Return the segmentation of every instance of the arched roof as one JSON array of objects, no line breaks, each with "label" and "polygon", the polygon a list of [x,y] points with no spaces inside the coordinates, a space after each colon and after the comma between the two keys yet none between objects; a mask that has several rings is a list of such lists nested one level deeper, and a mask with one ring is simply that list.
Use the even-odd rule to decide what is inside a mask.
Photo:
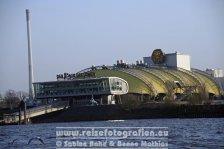
[{"label": "arched roof", "polygon": [[127,81],[129,85],[129,91],[127,92],[132,93],[146,94],[150,94],[152,93],[152,89],[148,86],[147,85],[147,84],[136,76],[131,75],[127,73],[117,70],[107,70],[99,69],[94,71],[97,77],[110,77],[115,76],[123,79]]},{"label": "arched roof", "polygon": [[121,68],[103,69],[89,70],[95,72],[96,77],[111,77],[113,76],[122,78],[128,82],[129,86],[129,93],[148,94],[152,95],[156,95],[160,93],[167,94],[168,90],[169,92],[168,86],[166,82],[172,82],[170,83],[178,82],[184,88],[192,86],[205,86],[206,89],[208,93],[216,95],[220,95],[220,91],[219,87],[215,81],[213,79],[199,71],[193,70],[195,71],[190,71],[182,69],[162,68],[158,67],[152,68],[146,68],[142,67],[136,68]]}]

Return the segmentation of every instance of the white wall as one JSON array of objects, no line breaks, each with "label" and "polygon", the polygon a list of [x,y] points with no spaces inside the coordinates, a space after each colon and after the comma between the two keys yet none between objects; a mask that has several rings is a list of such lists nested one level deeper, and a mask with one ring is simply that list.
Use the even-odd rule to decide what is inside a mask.
[{"label": "white wall", "polygon": [[223,70],[219,69],[215,69],[214,72],[214,77],[223,77]]},{"label": "white wall", "polygon": [[207,69],[206,72],[210,75],[216,78],[223,77],[224,77],[223,70],[221,69]]},{"label": "white wall", "polygon": [[191,69],[191,65],[190,56],[189,55],[177,54],[177,67],[185,69],[190,71]]}]

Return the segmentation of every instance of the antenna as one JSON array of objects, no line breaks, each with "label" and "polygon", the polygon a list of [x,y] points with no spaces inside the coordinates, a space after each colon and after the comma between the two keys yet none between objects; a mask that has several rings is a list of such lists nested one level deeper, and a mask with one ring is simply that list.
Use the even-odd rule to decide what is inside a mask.
[{"label": "antenna", "polygon": [[31,38],[30,25],[30,14],[29,9],[26,9],[26,16],[27,26],[27,30],[28,46],[28,60],[29,76],[29,99],[34,99],[34,92],[33,83],[32,85],[33,81],[33,69],[32,54]]}]

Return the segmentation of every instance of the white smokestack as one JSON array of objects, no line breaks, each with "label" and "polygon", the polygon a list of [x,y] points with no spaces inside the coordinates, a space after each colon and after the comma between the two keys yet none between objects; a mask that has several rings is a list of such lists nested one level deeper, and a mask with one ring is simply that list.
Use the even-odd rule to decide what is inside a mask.
[{"label": "white smokestack", "polygon": [[26,13],[27,29],[28,45],[28,60],[29,76],[29,99],[34,99],[34,90],[32,82],[33,84],[33,67],[32,56],[32,52],[31,39],[30,24],[30,20],[29,11],[30,10],[26,9]]}]

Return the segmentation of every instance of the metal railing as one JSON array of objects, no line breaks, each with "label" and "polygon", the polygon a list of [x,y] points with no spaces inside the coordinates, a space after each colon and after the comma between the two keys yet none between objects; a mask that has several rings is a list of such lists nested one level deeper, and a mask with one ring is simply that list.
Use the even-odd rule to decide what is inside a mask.
[{"label": "metal railing", "polygon": [[[56,111],[61,110],[67,107],[68,107],[68,103],[67,101],[65,102],[59,102],[53,103],[49,105],[45,105],[36,107],[29,109],[26,110],[26,116],[28,119],[33,117]],[[9,114],[5,114],[4,113],[2,122],[6,124],[9,123],[17,123],[19,120],[19,112],[14,112],[16,113]],[[24,111],[21,111],[21,120],[25,119],[24,118],[24,114],[23,116]]]}]

